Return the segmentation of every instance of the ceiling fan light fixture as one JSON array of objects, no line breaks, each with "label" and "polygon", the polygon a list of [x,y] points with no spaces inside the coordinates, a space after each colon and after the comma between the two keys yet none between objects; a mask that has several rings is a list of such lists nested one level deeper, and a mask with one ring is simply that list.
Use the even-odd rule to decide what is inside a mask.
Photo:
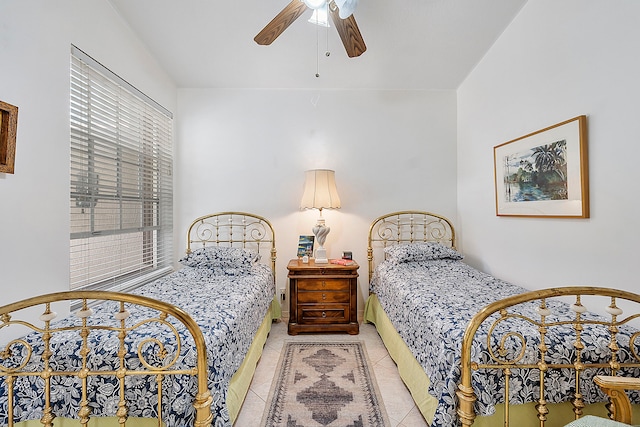
[{"label": "ceiling fan light fixture", "polygon": [[325,6],[314,10],[312,15],[308,22],[320,26],[330,28],[328,10],[325,3]]},{"label": "ceiling fan light fixture", "polygon": [[316,10],[326,6],[326,0],[303,0],[306,5],[310,8]]},{"label": "ceiling fan light fixture", "polygon": [[341,19],[345,19],[349,17],[349,16],[353,14],[357,6],[358,0],[334,0],[339,10],[339,15]]}]

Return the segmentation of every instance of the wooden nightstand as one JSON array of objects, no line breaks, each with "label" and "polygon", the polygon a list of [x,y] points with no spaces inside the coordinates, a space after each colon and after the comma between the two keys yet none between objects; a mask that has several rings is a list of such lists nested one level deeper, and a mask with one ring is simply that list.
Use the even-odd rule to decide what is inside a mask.
[{"label": "wooden nightstand", "polygon": [[359,333],[359,326],[357,320],[357,280],[359,267],[356,263],[346,266],[334,264],[317,264],[312,260],[305,264],[295,258],[289,262],[288,267],[290,308],[288,332],[291,336],[303,332],[346,332],[354,335]]}]

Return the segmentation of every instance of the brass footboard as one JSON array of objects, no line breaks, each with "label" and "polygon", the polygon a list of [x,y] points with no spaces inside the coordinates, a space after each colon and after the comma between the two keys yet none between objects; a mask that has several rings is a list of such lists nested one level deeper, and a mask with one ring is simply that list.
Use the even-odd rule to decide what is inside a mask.
[{"label": "brass footboard", "polygon": [[[623,368],[640,368],[640,359],[638,355],[639,344],[636,340],[640,332],[628,331],[628,346],[624,338],[625,348],[621,343],[621,329],[640,316],[637,306],[633,314],[623,316],[623,311],[617,304],[625,306],[640,303],[640,295],[620,290],[594,287],[567,287],[534,291],[518,295],[490,304],[472,318],[466,329],[462,344],[461,379],[457,392],[458,402],[458,416],[463,426],[471,426],[476,416],[474,406],[477,398],[472,382],[472,372],[480,370],[502,370],[504,381],[504,425],[509,427],[509,392],[511,372],[515,369],[528,369],[538,371],[532,375],[539,377],[539,397],[536,402],[536,416],[543,427],[550,416],[545,392],[550,371],[558,369],[570,370],[575,381],[575,388],[566,399],[571,402],[575,419],[582,417],[585,403],[581,385],[583,381],[591,381],[591,376],[584,375],[586,370],[597,369],[615,377]],[[560,327],[571,330],[572,348],[566,353],[572,355],[572,360],[551,363],[548,359],[549,346],[558,344],[551,343],[548,337],[552,329]],[[585,340],[589,327],[595,326],[608,332],[601,361],[588,361],[584,359]],[[485,321],[489,331],[487,336],[488,362],[484,363],[472,359],[472,351],[476,334]],[[534,325],[538,332],[538,337],[526,337],[516,329],[501,336],[495,336],[497,326],[516,320]],[[571,319],[556,317],[549,307],[550,301],[557,297],[570,300]],[[519,314],[516,306],[528,302],[536,304],[537,317],[533,318]],[[605,302],[600,308],[591,307],[591,311],[606,314],[597,318],[584,314],[588,311],[582,301],[600,302],[602,296]],[[526,346],[532,338],[536,343],[537,360],[533,361],[524,355]],[[515,351],[508,352],[504,347],[507,340],[518,343]],[[615,406],[608,405],[610,419],[615,417]]]},{"label": "brass footboard", "polygon": [[[6,400],[8,425],[12,426],[19,410],[17,399],[19,388],[16,384],[26,377],[39,378],[33,383],[42,386],[33,402],[42,401],[40,422],[45,426],[52,426],[57,415],[55,408],[60,406],[60,396],[51,392],[57,382],[76,383],[79,402],[77,413],[62,415],[66,417],[77,418],[81,425],[87,425],[92,414],[92,408],[101,405],[92,394],[92,378],[107,377],[115,384],[113,394],[117,401],[115,415],[122,426],[127,421],[131,404],[126,395],[126,382],[138,378],[157,384],[157,402],[151,402],[158,417],[158,425],[162,425],[163,405],[169,405],[163,394],[163,382],[170,376],[193,376],[198,387],[194,402],[196,426],[209,426],[212,420],[211,407],[212,398],[207,385],[207,356],[204,338],[198,326],[186,312],[170,304],[137,295],[98,291],[71,291],[38,296],[0,307],[0,330],[10,342],[0,342],[0,395]],[[53,343],[57,334],[73,335],[79,349],[75,354],[73,366],[60,364]],[[82,308],[76,312],[74,321],[57,322],[52,307],[61,302],[66,304],[81,300]],[[113,366],[95,361],[99,357],[95,351],[97,340],[113,342]],[[187,340],[195,345],[193,352],[193,366],[185,366],[177,361]],[[109,321],[103,321],[107,315],[101,312],[99,319],[95,319],[93,307],[110,301],[115,310],[109,314]],[[139,307],[150,307],[157,316],[141,319],[132,316]],[[24,309],[29,309],[28,313],[38,310],[41,323],[21,320],[19,316],[25,315]],[[10,337],[13,329],[28,330],[28,336]],[[148,331],[159,331],[155,335]]]}]

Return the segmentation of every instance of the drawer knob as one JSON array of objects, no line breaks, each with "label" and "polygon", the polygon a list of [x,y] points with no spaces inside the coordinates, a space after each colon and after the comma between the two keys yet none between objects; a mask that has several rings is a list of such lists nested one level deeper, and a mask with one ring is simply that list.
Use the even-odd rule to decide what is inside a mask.
[{"label": "drawer knob", "polygon": [[324,292],[322,295],[322,299],[325,300],[326,300],[326,295]]},{"label": "drawer knob", "polygon": [[322,286],[325,287],[326,287],[326,282],[324,281],[322,281]]},{"label": "drawer knob", "polygon": [[326,318],[326,312],[323,311],[322,313],[322,317],[325,318]]}]

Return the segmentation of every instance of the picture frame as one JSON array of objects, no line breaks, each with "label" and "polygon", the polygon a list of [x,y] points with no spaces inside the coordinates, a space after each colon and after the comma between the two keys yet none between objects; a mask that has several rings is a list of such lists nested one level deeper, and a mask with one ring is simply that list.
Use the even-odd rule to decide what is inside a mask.
[{"label": "picture frame", "polygon": [[297,252],[297,256],[300,258],[304,256],[312,257],[313,252],[313,248],[315,236],[311,235],[300,235],[299,240]]},{"label": "picture frame", "polygon": [[587,119],[584,114],[507,142],[494,147],[494,164],[496,216],[542,217],[555,218],[589,218],[587,134]]},{"label": "picture frame", "polygon": [[14,174],[15,154],[17,127],[17,123],[18,107],[12,105],[2,101],[0,101],[0,173]]}]

